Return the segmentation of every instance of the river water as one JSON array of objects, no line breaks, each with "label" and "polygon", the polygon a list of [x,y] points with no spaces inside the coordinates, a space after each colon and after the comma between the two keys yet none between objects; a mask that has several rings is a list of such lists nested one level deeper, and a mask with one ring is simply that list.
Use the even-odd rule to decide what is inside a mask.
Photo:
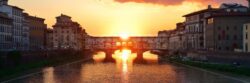
[{"label": "river water", "polygon": [[64,65],[55,67],[48,67],[41,70],[43,71],[38,71],[37,73],[31,74],[24,76],[9,81],[7,82],[14,83],[245,83],[241,81],[233,78],[232,78],[221,75],[216,74],[191,68],[178,65],[166,62],[164,63],[158,63],[158,56],[149,52],[145,52],[143,55],[144,60],[148,63],[142,64],[136,64],[133,62],[137,55],[129,50],[124,50],[120,51],[116,51],[112,56],[116,61],[112,63],[104,63],[103,61],[105,57],[105,52],[97,52],[93,57],[93,61],[82,61]]}]

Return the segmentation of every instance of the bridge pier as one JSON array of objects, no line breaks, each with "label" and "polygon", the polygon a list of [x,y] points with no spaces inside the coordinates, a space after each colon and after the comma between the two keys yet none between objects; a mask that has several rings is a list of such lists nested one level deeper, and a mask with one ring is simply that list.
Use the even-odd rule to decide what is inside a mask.
[{"label": "bridge pier", "polygon": [[144,61],[143,56],[144,51],[137,51],[137,56],[135,60],[136,63],[145,63],[145,59]]},{"label": "bridge pier", "polygon": [[105,50],[106,56],[104,62],[114,62],[115,60],[115,58],[114,60],[112,56],[114,52],[114,50],[107,50],[106,52]]}]

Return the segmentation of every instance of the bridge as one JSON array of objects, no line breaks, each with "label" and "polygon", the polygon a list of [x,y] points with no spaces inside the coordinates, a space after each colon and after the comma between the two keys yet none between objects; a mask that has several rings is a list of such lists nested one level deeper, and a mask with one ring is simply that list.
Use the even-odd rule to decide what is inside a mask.
[{"label": "bridge", "polygon": [[130,37],[127,39],[123,39],[119,37],[87,37],[85,41],[85,49],[112,49],[114,50],[118,49],[122,47],[129,47],[130,49],[141,50],[163,50],[167,49],[167,39],[169,38],[163,37]]},{"label": "bridge", "polygon": [[110,58],[111,60],[111,55],[113,54],[115,50],[124,49],[124,48],[131,49],[133,53],[134,52],[137,52],[137,58],[142,58],[142,56],[145,51],[154,50],[166,50],[168,46],[167,40],[169,39],[166,37],[129,37],[128,39],[124,39],[120,37],[88,37],[86,38],[85,39],[85,50],[103,51],[105,51],[107,56],[106,58],[108,59]]}]

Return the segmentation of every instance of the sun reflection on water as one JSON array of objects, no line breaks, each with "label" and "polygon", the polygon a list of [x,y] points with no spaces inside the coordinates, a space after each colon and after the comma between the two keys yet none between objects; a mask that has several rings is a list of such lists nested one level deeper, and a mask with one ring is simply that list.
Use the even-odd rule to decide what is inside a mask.
[{"label": "sun reflection on water", "polygon": [[147,60],[147,63],[158,63],[158,57],[159,59],[158,55],[154,54],[153,54],[149,51],[147,51],[143,53],[143,58],[146,62]]},{"label": "sun reflection on water", "polygon": [[93,55],[93,57],[94,61],[98,63],[103,62],[106,57],[106,56],[105,52],[97,52],[97,53]]}]

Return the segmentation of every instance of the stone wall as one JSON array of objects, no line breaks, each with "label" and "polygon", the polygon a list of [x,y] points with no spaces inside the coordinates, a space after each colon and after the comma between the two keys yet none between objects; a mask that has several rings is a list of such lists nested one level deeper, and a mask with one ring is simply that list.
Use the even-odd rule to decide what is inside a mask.
[{"label": "stone wall", "polygon": [[194,60],[207,61],[207,62],[218,63],[229,64],[238,63],[243,66],[246,66],[250,67],[250,53],[246,53],[234,52],[219,52],[203,51],[192,51],[194,52],[189,52],[187,53],[187,57],[188,57]]}]

